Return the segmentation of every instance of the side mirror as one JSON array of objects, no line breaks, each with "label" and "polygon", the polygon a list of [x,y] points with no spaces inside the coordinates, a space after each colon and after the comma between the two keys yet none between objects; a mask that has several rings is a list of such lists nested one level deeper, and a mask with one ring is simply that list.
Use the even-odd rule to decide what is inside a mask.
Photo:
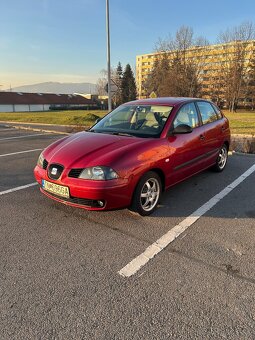
[{"label": "side mirror", "polygon": [[179,125],[170,132],[174,135],[177,134],[184,134],[191,133],[193,131],[192,127],[189,127],[191,126],[184,124],[180,124],[182,125]]}]

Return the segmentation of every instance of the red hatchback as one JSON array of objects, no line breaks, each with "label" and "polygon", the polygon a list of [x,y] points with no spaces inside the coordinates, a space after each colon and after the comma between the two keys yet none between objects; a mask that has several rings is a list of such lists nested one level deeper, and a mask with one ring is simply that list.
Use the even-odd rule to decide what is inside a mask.
[{"label": "red hatchback", "polygon": [[160,199],[161,193],[173,185],[201,171],[211,167],[220,172],[225,168],[227,160],[230,141],[230,133],[228,120],[212,102],[203,99],[181,98],[158,98],[133,101],[120,106],[107,115],[97,123],[88,131],[80,132],[64,138],[50,145],[41,153],[34,171],[35,177],[40,185],[40,190],[48,197],[71,206],[93,210],[103,210],[129,207],[142,215],[148,215],[154,211]]}]

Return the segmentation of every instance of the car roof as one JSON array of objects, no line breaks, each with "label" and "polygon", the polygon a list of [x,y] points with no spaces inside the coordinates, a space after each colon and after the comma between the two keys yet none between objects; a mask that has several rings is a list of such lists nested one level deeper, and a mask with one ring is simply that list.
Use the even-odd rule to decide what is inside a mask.
[{"label": "car roof", "polygon": [[126,103],[124,104],[141,105],[165,105],[174,106],[183,103],[193,101],[202,100],[204,101],[205,99],[196,98],[186,97],[159,97],[161,98],[157,98],[141,99],[137,100]]}]

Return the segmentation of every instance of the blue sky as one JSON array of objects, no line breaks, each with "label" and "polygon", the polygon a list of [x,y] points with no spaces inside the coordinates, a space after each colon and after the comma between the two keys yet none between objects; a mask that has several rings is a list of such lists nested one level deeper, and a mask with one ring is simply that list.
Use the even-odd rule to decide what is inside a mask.
[{"label": "blue sky", "polygon": [[[96,82],[102,69],[106,68],[105,0],[1,0],[0,7],[0,81],[1,89],[5,89],[19,85],[37,83],[47,81],[72,82]],[[111,56],[112,66],[116,66],[119,60],[123,65],[129,63],[135,68],[135,58],[137,54],[151,53],[159,37],[164,38],[169,34],[173,35],[181,25],[191,26],[194,30],[195,35],[204,35],[212,44],[217,40],[218,33],[246,21],[255,22],[255,0],[236,1],[224,0],[205,1],[193,0],[172,1],[168,0],[110,0]]]}]

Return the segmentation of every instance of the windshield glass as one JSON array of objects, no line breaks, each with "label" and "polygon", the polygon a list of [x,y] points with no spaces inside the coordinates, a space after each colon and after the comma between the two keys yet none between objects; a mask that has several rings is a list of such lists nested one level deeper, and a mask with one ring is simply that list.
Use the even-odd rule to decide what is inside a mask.
[{"label": "windshield glass", "polygon": [[141,105],[137,106],[131,105],[122,105],[116,109],[106,116],[95,125],[92,127],[91,131],[96,132],[108,133],[125,134],[142,137],[158,137],[162,131],[173,107],[168,106],[148,105]]}]

